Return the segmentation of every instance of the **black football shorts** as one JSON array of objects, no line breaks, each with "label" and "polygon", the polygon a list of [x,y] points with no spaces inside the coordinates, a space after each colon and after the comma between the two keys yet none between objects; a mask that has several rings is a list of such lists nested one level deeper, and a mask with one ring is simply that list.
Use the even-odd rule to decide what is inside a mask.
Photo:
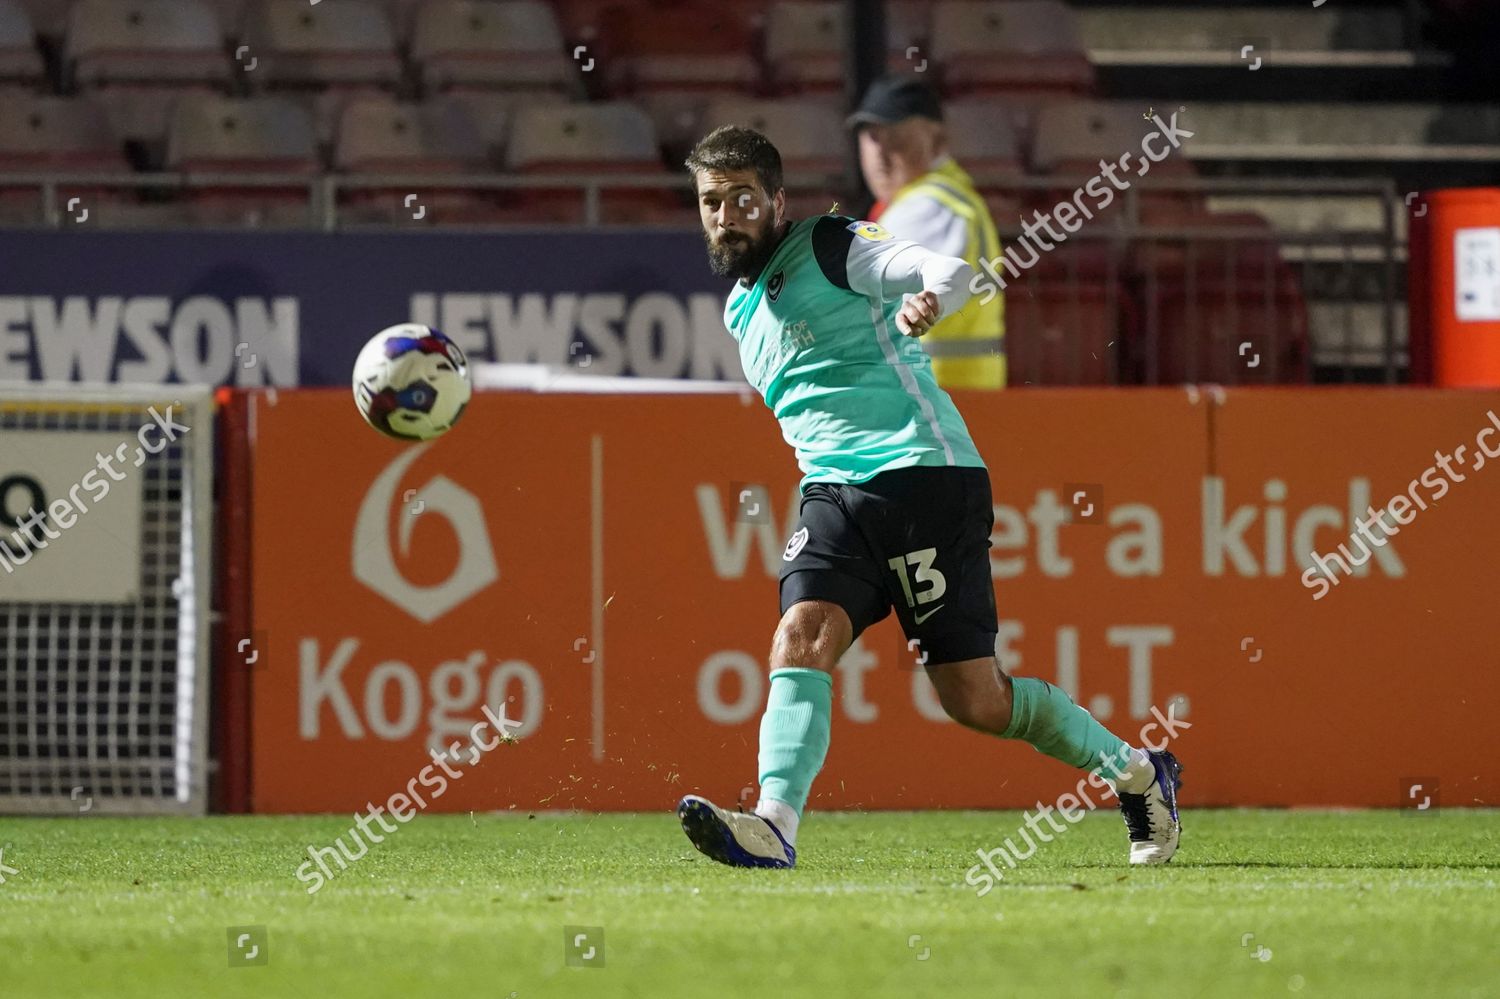
[{"label": "black football shorts", "polygon": [[989,555],[994,514],[988,473],[985,468],[917,466],[887,471],[859,484],[810,483],[801,497],[799,521],[784,551],[779,577],[781,612],[801,601],[815,599],[837,603],[851,618],[854,638],[895,610],[908,641],[916,639],[928,666],[992,656],[998,627]]}]

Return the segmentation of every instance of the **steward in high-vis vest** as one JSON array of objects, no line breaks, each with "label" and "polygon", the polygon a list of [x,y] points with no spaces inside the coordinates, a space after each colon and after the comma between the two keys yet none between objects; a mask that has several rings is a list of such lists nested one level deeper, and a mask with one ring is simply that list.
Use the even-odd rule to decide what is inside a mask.
[{"label": "steward in high-vis vest", "polygon": [[[913,241],[936,253],[961,258],[979,274],[981,259],[998,260],[1001,250],[993,219],[968,174],[946,152],[941,106],[934,91],[912,78],[888,77],[874,82],[848,124],[857,130],[861,166],[867,184],[878,200],[870,215],[896,238]],[[1005,383],[1003,296],[997,295],[982,305],[984,296],[972,298],[962,310],[941,320],[922,340],[938,383],[945,388],[1002,388]]]}]

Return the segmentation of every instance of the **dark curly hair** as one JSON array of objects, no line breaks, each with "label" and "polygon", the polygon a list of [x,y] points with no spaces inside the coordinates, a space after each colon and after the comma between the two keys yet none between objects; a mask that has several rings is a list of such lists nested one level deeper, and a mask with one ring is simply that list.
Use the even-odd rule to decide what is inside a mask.
[{"label": "dark curly hair", "polygon": [[698,172],[708,170],[730,171],[753,169],[767,194],[772,196],[783,187],[783,169],[779,153],[773,144],[761,133],[741,126],[727,125],[715,129],[696,143],[684,164],[693,173],[695,190]]}]

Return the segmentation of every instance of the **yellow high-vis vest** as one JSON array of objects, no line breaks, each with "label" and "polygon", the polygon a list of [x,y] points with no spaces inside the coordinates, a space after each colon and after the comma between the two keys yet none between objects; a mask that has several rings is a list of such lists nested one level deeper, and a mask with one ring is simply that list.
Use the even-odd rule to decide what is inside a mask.
[{"label": "yellow high-vis vest", "polygon": [[[921,340],[932,360],[932,370],[940,386],[947,388],[1003,389],[1006,375],[1003,296],[997,293],[988,304],[981,304],[982,295],[971,298],[962,310],[940,320]],[[966,222],[967,239],[962,258],[979,274],[981,258],[999,261],[1000,242],[986,203],[976,190],[970,175],[949,157],[938,166],[900,189],[891,199],[890,207],[909,196],[929,196]],[[897,238],[910,238],[897,231]]]}]

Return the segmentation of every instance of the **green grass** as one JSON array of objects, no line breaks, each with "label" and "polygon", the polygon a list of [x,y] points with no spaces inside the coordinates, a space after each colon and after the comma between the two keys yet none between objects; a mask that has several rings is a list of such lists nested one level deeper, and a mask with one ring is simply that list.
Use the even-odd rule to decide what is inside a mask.
[{"label": "green grass", "polygon": [[[729,870],[693,853],[670,815],[418,816],[311,897],[293,875],[309,844],[329,844],[350,825],[340,817],[217,817],[205,819],[0,819],[4,863],[19,870],[0,885],[0,997],[475,997],[747,995],[841,997],[1074,996],[1492,996],[1500,992],[1499,813],[1448,810],[1439,814],[1189,811],[1179,859],[1163,869],[1127,869],[1117,815],[1094,814],[1031,857],[982,900],[962,881],[976,847],[995,845],[1018,826],[1018,813],[815,814],[804,829],[801,867],[791,872]],[[269,928],[269,964],[230,969],[225,928],[243,923]],[[603,926],[605,967],[566,967],[564,925]],[[1269,962],[1250,958],[1261,945],[1271,949]]]}]

